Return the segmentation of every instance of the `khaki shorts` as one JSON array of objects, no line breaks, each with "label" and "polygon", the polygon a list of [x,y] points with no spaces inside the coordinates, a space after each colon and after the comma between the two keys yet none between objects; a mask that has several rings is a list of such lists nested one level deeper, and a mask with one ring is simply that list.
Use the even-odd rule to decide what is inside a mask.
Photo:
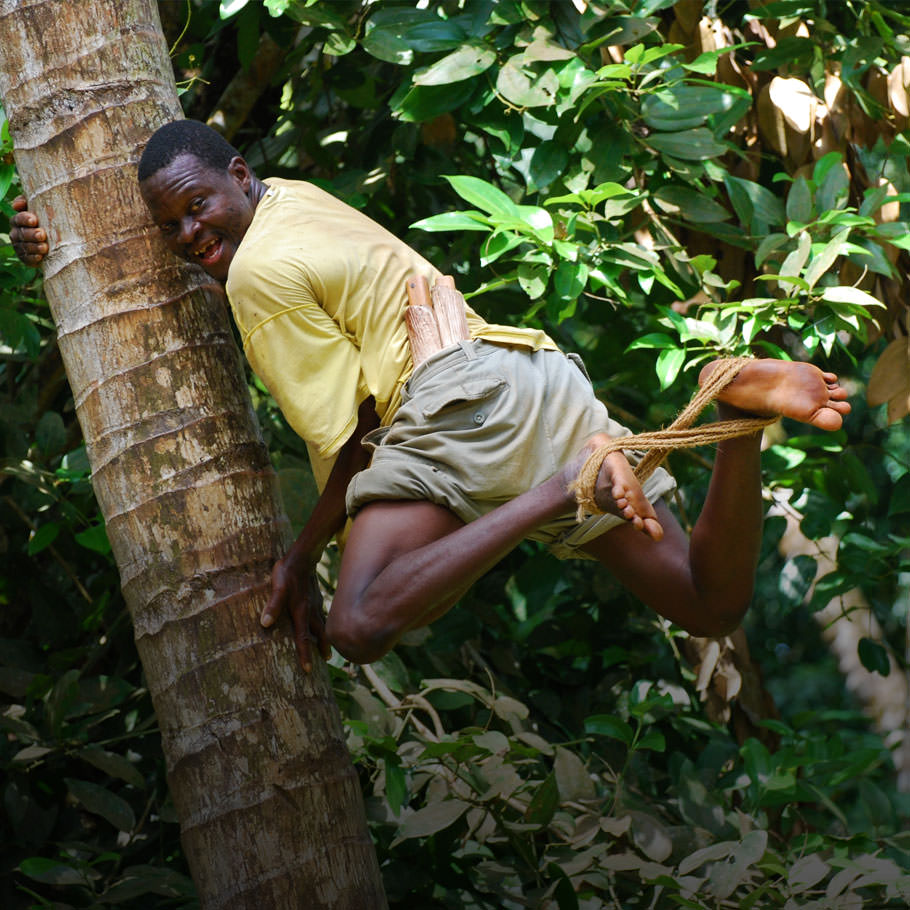
[{"label": "khaki shorts", "polygon": [[[365,504],[379,500],[423,500],[445,506],[467,524],[548,479],[578,452],[591,437],[602,431],[615,438],[630,435],[630,431],[610,418],[605,407],[596,397],[579,359],[550,349],[534,352],[474,339],[435,354],[417,368],[403,390],[402,403],[391,425],[368,434],[363,443],[375,447],[370,467],[354,476],[347,492],[347,510],[352,515]],[[559,558],[584,556],[578,548],[624,521],[613,515],[591,516],[579,524],[572,513],[540,527],[529,538],[545,542]],[[675,489],[675,481],[660,468],[645,482],[644,493],[653,502]]]}]

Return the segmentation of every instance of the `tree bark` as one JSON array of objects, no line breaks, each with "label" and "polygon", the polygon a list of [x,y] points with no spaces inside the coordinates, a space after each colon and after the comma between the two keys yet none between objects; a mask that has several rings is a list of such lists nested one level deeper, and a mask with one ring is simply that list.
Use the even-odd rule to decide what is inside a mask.
[{"label": "tree bark", "polygon": [[44,266],[45,285],[93,471],[93,483],[107,526],[161,730],[172,794],[181,820],[183,842],[203,908],[375,908],[385,906],[375,855],[367,834],[360,792],[323,664],[308,678],[299,673],[289,635],[264,633],[256,621],[268,592],[269,567],[290,538],[274,476],[256,424],[220,287],[166,254],[138,193],[134,168],[140,151],[154,128],[181,115],[154,0],[0,0],[0,95],[10,121],[23,188],[49,235],[51,251]]}]

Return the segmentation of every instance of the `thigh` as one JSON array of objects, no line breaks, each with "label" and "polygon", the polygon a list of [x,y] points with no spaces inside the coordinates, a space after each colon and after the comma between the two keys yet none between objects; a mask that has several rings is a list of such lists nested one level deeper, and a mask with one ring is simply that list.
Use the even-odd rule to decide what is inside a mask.
[{"label": "thigh", "polygon": [[[369,503],[359,511],[353,521],[342,557],[337,589],[332,604],[332,611],[339,610],[343,616],[390,563],[462,528],[464,524],[450,509],[425,501],[404,501],[382,500]],[[464,591],[459,590],[454,592],[449,607]],[[426,621],[432,621],[435,614]]]}]

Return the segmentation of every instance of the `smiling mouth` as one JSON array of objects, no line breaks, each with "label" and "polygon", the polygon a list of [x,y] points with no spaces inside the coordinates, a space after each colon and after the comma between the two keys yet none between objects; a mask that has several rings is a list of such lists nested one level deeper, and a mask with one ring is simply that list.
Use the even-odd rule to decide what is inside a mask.
[{"label": "smiling mouth", "polygon": [[206,243],[202,246],[194,251],[193,256],[196,261],[200,262],[203,266],[212,264],[219,258],[222,248],[221,240],[214,238]]}]

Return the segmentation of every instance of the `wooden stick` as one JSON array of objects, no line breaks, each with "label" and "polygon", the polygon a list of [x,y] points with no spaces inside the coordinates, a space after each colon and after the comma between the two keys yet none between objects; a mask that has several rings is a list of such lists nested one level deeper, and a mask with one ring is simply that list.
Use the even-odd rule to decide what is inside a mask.
[{"label": "wooden stick", "polygon": [[442,283],[446,278],[436,282],[432,290],[433,307],[439,329],[440,340],[444,348],[463,340],[468,340],[470,336],[466,315],[466,305],[463,297],[454,286],[454,282],[450,277],[451,285]]},{"label": "wooden stick", "polygon": [[406,284],[409,305],[405,309],[404,314],[414,368],[418,366],[434,353],[443,349],[435,316],[430,305],[430,295],[427,281],[424,277],[415,275],[408,278]]}]

